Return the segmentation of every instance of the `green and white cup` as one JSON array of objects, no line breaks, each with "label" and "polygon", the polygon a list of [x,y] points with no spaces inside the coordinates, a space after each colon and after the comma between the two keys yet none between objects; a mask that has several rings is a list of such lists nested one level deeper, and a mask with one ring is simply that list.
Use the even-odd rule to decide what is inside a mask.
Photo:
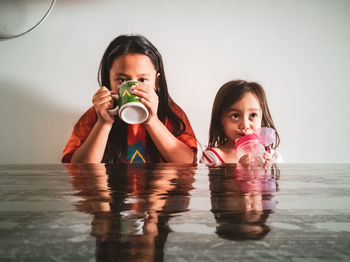
[{"label": "green and white cup", "polygon": [[134,80],[130,80],[123,82],[119,89],[119,94],[113,94],[112,96],[116,101],[118,105],[114,108],[109,110],[110,115],[116,115],[118,114],[121,119],[125,122],[129,124],[137,124],[142,123],[148,119],[149,113],[146,107],[141,103],[140,98],[133,94],[130,87],[138,83],[138,81]]}]

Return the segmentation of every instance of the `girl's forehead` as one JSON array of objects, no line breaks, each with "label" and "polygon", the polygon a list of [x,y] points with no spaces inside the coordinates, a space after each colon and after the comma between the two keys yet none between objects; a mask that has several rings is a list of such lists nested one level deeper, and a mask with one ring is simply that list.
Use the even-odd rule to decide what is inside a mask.
[{"label": "girl's forehead", "polygon": [[133,69],[137,69],[145,71],[155,71],[154,65],[153,64],[151,60],[148,56],[141,54],[125,54],[121,56],[116,58],[113,62],[111,70],[123,70],[132,68]]},{"label": "girl's forehead", "polygon": [[228,109],[228,110],[235,109],[257,109],[261,110],[261,106],[259,101],[256,95],[250,92],[246,93],[237,101],[231,104],[231,105]]}]

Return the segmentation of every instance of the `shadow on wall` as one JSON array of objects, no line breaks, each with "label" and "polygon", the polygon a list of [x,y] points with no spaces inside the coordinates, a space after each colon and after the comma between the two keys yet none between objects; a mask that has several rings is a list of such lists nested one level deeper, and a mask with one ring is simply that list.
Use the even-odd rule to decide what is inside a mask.
[{"label": "shadow on wall", "polygon": [[62,151],[77,120],[81,112],[74,112],[58,106],[51,98],[45,98],[45,94],[31,93],[30,90],[39,90],[29,84],[19,83],[14,80],[0,80],[1,93],[0,100],[1,105],[0,116],[1,125],[0,134],[0,164],[4,164],[23,163],[27,164],[42,163],[59,163]]}]

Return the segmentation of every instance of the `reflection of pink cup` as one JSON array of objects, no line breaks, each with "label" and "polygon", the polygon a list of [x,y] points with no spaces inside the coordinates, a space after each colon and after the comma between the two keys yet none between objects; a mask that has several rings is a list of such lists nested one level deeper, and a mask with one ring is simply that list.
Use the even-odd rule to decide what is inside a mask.
[{"label": "reflection of pink cup", "polygon": [[237,152],[238,159],[247,154],[250,154],[258,158],[262,157],[265,151],[265,147],[264,146],[261,142],[259,138],[256,134],[249,134],[251,135],[247,135],[243,136],[236,140],[235,145]]}]

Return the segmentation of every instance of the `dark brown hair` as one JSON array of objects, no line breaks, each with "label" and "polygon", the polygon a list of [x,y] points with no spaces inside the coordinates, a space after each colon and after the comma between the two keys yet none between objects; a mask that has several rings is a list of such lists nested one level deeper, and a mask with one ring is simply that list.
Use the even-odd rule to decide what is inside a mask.
[{"label": "dark brown hair", "polygon": [[[157,87],[156,92],[159,98],[159,102],[157,114],[160,120],[164,123],[167,118],[172,124],[173,128],[171,131],[174,136],[177,136],[184,132],[186,127],[184,121],[173,111],[171,107],[174,103],[169,94],[161,55],[154,45],[147,39],[143,36],[139,35],[120,35],[111,42],[107,48],[101,60],[98,77],[99,83],[102,86],[106,86],[109,90],[110,88],[109,72],[115,60],[119,57],[126,54],[143,54],[150,58],[159,76],[156,83]],[[106,163],[117,163],[125,160],[126,156],[127,142],[127,124],[120,120],[116,115],[115,120],[109,135],[103,159],[102,161]],[[147,132],[146,141],[146,153],[145,157],[147,162],[162,162],[162,157]]]},{"label": "dark brown hair", "polygon": [[232,105],[241,99],[246,93],[250,93],[254,94],[257,98],[259,102],[260,106],[262,110],[262,121],[261,126],[273,128],[276,132],[276,140],[273,146],[274,149],[279,145],[280,139],[279,135],[276,129],[271,116],[268,106],[265,92],[261,85],[255,82],[249,82],[242,80],[234,80],[225,84],[221,87],[217,93],[213,104],[209,134],[209,140],[208,147],[217,147],[224,144],[226,141],[226,136],[222,124],[222,118],[224,114],[230,107]]}]

